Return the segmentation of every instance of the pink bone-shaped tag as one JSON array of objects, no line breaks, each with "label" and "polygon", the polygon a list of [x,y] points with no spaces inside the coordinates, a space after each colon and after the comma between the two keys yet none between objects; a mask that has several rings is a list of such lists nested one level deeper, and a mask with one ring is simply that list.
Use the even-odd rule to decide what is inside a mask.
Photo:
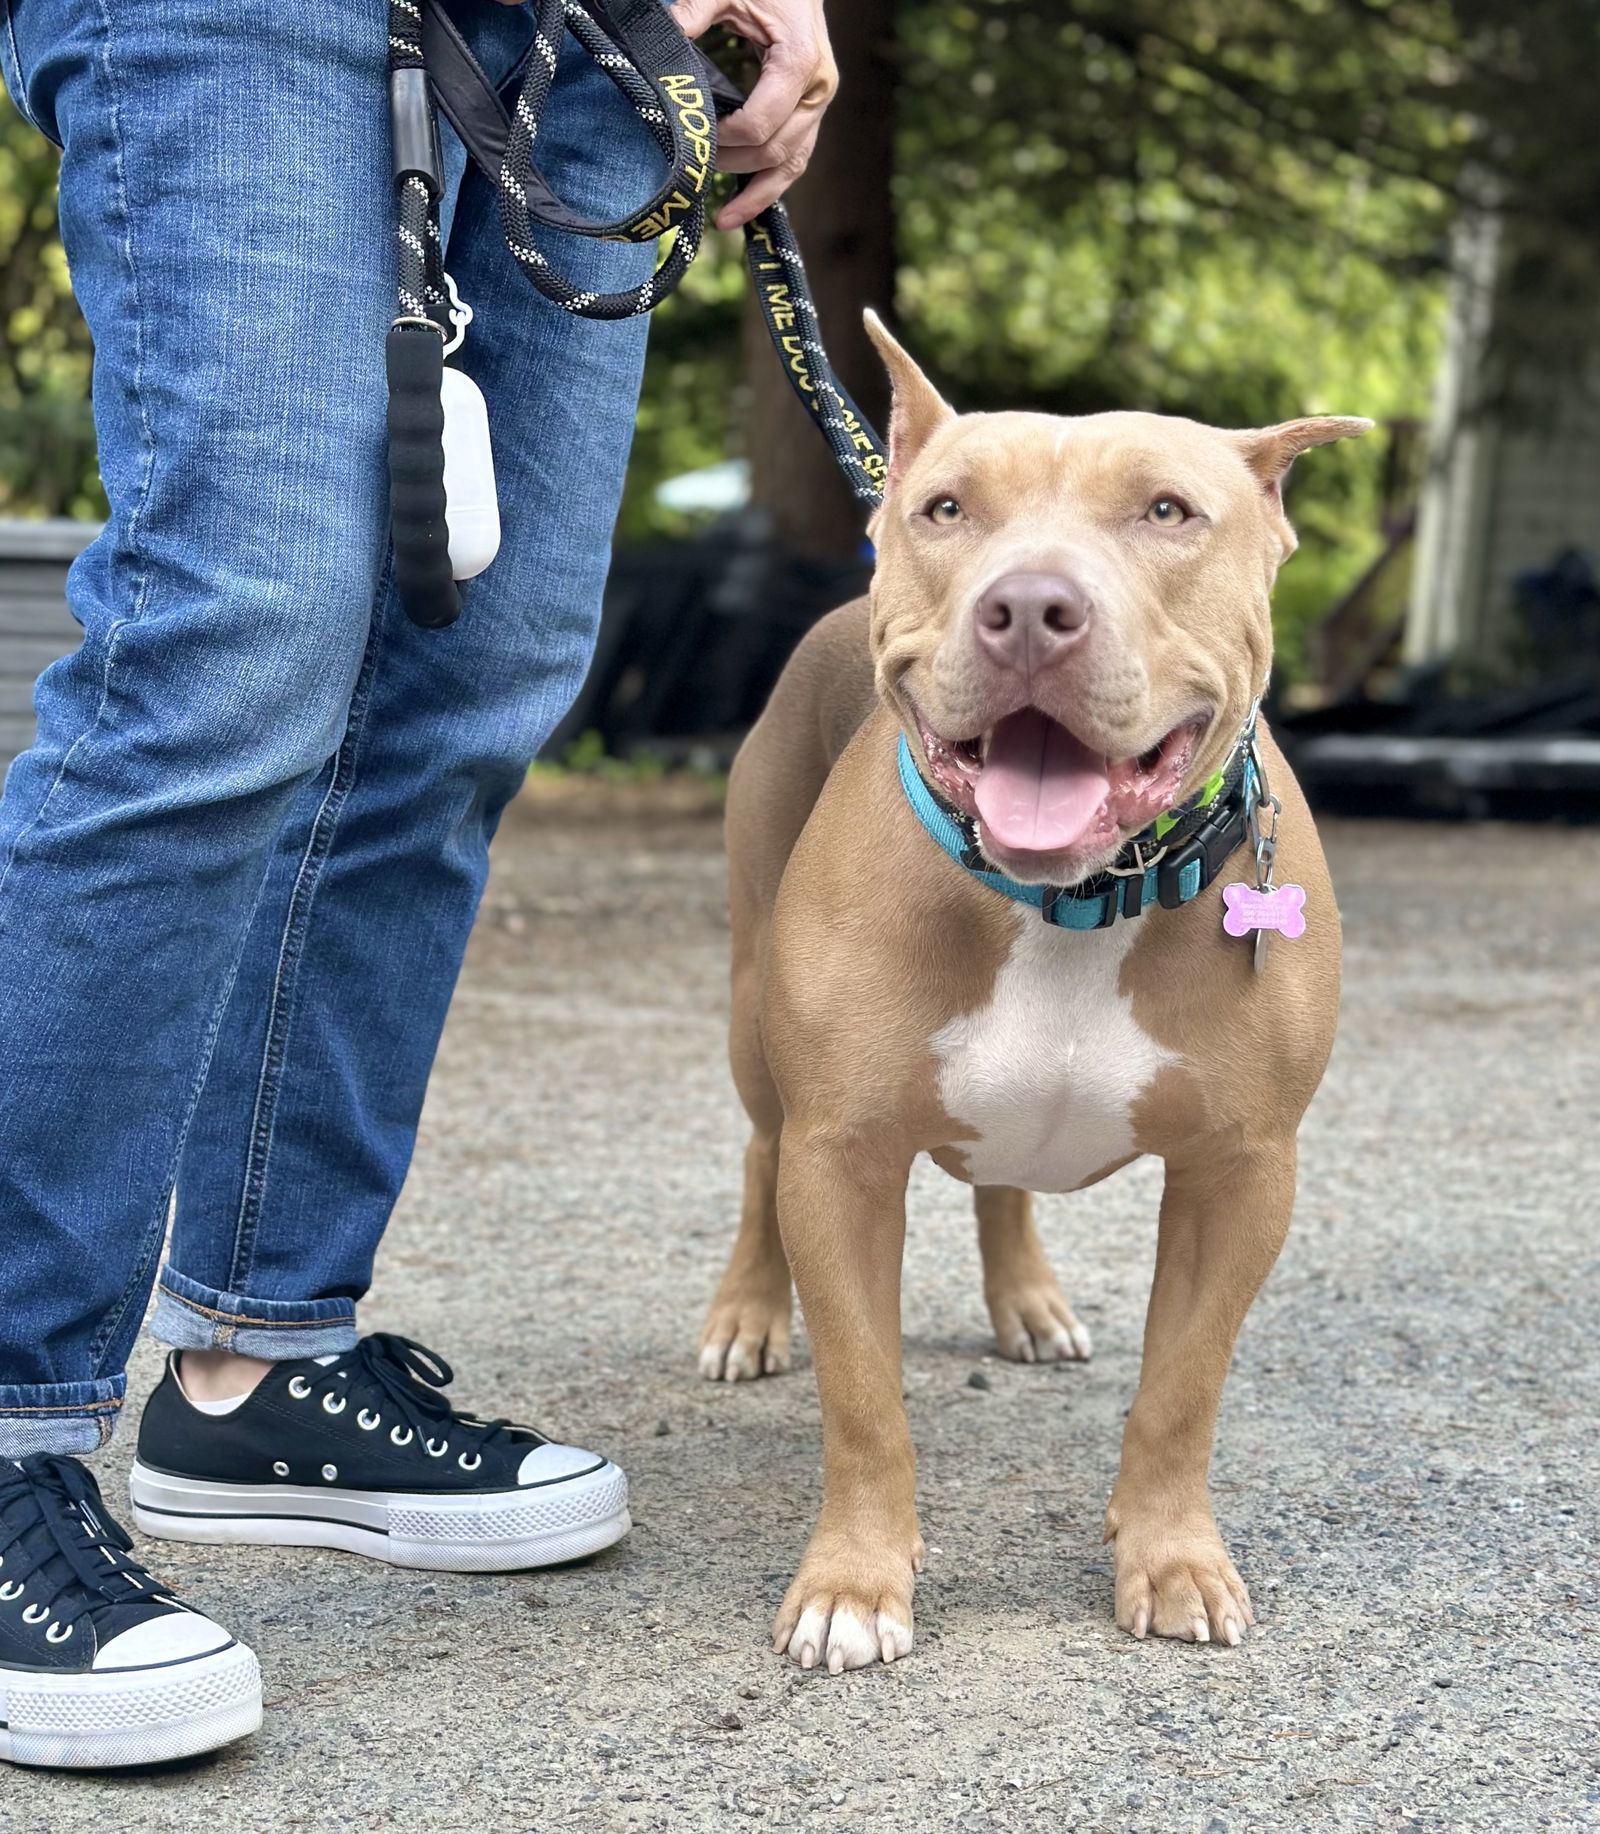
[{"label": "pink bone-shaped tag", "polygon": [[1287,938],[1297,938],[1305,932],[1304,906],[1306,894],[1303,887],[1290,883],[1265,892],[1236,881],[1223,887],[1224,912],[1223,927],[1230,936],[1241,937],[1252,931],[1275,930]]}]

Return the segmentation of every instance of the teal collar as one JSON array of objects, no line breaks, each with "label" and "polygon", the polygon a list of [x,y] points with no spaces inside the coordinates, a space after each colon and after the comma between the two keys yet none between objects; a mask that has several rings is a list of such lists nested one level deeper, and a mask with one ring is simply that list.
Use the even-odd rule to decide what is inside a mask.
[{"label": "teal collar", "polygon": [[918,771],[907,738],[901,733],[898,749],[898,775],[908,802],[929,836],[974,878],[1004,896],[1039,910],[1045,922],[1074,931],[1107,928],[1119,917],[1135,918],[1151,903],[1174,909],[1191,902],[1216,876],[1247,835],[1246,809],[1255,776],[1252,758],[1253,731],[1243,736],[1224,768],[1189,803],[1165,816],[1127,843],[1114,866],[1071,889],[1023,884],[996,870],[981,854],[973,823],[938,798]]}]

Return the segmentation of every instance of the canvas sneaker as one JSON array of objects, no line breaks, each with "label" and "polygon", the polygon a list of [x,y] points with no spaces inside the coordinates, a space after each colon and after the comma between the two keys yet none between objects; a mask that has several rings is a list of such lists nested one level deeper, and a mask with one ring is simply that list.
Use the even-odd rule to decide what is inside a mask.
[{"label": "canvas sneaker", "polygon": [[190,1402],[180,1383],[176,1355],[145,1409],[130,1484],[136,1526],[151,1536],[195,1542],[319,1546],[364,1554],[402,1566],[451,1571],[505,1571],[576,1560],[618,1541],[631,1528],[625,1475],[601,1455],[551,1441],[530,1427],[460,1413],[441,1392],[454,1377],[444,1359],[404,1337],[376,1333],[341,1355],[279,1362],[245,1398],[220,1412]]},{"label": "canvas sneaker", "polygon": [[0,1460],[0,1758],[34,1766],[99,1767],[151,1764],[205,1752],[254,1732],[262,1719],[261,1679],[255,1655],[209,1619],[179,1601],[132,1558],[130,1538],[107,1511],[92,1474],[73,1458],[36,1454],[18,1461]]}]

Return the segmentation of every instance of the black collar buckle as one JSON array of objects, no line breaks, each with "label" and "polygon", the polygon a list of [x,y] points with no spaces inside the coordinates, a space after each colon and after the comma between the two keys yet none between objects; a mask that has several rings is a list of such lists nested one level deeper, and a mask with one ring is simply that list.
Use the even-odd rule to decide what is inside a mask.
[{"label": "black collar buckle", "polygon": [[[1169,909],[1179,908],[1212,882],[1221,871],[1227,860],[1246,838],[1245,814],[1241,804],[1229,798],[1228,803],[1216,811],[1186,840],[1170,848],[1157,870],[1157,892],[1161,907]],[[1184,870],[1197,862],[1200,866],[1198,884],[1185,896],[1182,880]]]}]

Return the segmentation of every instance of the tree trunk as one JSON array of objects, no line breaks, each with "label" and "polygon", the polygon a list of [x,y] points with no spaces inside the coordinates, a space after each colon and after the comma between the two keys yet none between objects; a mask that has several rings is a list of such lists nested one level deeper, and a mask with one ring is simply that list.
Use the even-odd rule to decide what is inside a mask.
[{"label": "tree trunk", "polygon": [[[892,313],[896,265],[892,200],[894,85],[893,50],[895,0],[836,0],[827,13],[842,86],[826,117],[807,173],[787,194],[786,203],[803,252],[829,357],[845,389],[880,431],[887,423],[887,381],[860,321],[864,306]],[[864,518],[809,413],[793,395],[752,298],[745,319],[745,367],[750,386],[747,437],[752,469],[752,503],[770,515],[775,534],[785,547],[818,557],[849,558],[860,548]]]}]

